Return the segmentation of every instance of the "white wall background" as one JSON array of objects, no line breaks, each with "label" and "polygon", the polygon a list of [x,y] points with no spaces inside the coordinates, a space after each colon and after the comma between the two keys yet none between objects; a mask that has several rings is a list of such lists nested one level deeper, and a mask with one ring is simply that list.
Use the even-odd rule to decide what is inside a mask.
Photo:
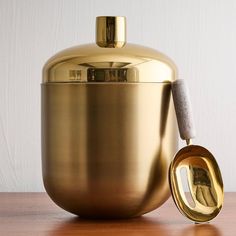
[{"label": "white wall background", "polygon": [[48,58],[58,51],[71,46],[94,41],[95,17],[99,15],[127,15],[128,27],[128,41],[155,48],[169,55],[177,63],[182,78],[187,79],[189,83],[198,136],[195,142],[206,146],[214,153],[222,170],[226,191],[236,191],[236,148],[235,139],[236,121],[236,0],[177,0],[173,1],[169,0],[85,0],[0,0],[0,191],[44,191],[41,174],[40,139],[40,92],[41,72],[43,65]]}]

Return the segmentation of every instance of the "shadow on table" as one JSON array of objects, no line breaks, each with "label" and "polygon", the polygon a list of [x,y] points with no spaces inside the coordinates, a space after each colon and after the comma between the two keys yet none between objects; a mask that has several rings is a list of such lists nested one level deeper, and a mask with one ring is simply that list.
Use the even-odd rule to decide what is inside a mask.
[{"label": "shadow on table", "polygon": [[192,225],[188,227],[187,227],[182,230],[180,235],[178,233],[178,236],[211,236],[222,236],[221,232],[216,226],[209,223],[206,223],[202,224],[198,224]]},{"label": "shadow on table", "polygon": [[154,236],[160,235],[163,236],[171,236],[168,232],[168,227],[163,223],[161,223],[156,220],[150,219],[146,217],[140,217],[131,219],[119,220],[90,220],[84,219],[76,217],[68,221],[59,224],[50,232],[49,236],[72,235],[105,235],[114,236],[118,235],[121,236],[125,235],[134,236],[132,235],[139,236],[143,235]]}]

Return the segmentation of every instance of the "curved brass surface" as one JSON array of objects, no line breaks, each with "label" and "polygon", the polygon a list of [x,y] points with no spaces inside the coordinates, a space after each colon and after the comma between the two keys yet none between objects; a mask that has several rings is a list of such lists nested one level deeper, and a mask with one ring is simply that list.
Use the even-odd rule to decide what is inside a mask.
[{"label": "curved brass surface", "polygon": [[117,16],[100,16],[96,18],[96,41],[97,45],[101,47],[116,48],[121,48],[125,45],[126,41],[126,19],[125,17]]},{"label": "curved brass surface", "polygon": [[[212,154],[206,149],[200,146],[196,145],[190,145],[183,148],[177,153],[170,166],[169,177],[171,187],[172,195],[174,199],[176,205],[182,214],[186,216],[193,221],[198,222],[204,222],[209,221],[216,217],[221,210],[224,196],[223,187],[223,183],[221,175],[220,170],[216,161]],[[186,199],[181,179],[181,175],[180,171],[184,167],[187,171],[188,184],[190,192],[194,205],[190,204],[192,203]]]},{"label": "curved brass surface", "polygon": [[78,46],[67,49],[60,52],[48,60],[43,69],[43,83],[52,82],[120,82],[162,82],[173,81],[177,76],[177,69],[173,61],[163,54],[153,49],[132,44],[126,44],[126,17],[110,16],[101,16],[96,18],[96,44],[91,44]]},{"label": "curved brass surface", "polygon": [[60,206],[70,212],[85,217],[108,217],[121,218],[138,216],[157,208],[166,201],[170,194],[168,182],[168,168],[172,158],[177,149],[177,125],[174,116],[174,111],[170,91],[171,87],[170,83],[44,83],[42,87],[42,164],[44,185],[51,198]]},{"label": "curved brass surface", "polygon": [[96,43],[73,47],[60,52],[48,60],[43,69],[42,94],[42,151],[43,177],[46,190],[53,200],[61,207],[73,213],[87,217],[131,217],[143,214],[160,206],[169,197],[168,175],[167,171],[172,157],[177,149],[177,130],[173,106],[170,100],[170,82],[177,78],[177,69],[173,62],[165,55],[155,50],[145,47],[126,43],[126,26],[124,17],[97,17]]},{"label": "curved brass surface", "polygon": [[60,52],[47,61],[43,70],[43,83],[54,82],[69,82],[73,83],[90,82],[169,82],[175,80],[177,76],[177,69],[173,62],[163,54],[153,49],[132,44],[127,44],[121,48],[104,48],[100,47],[95,44],[89,44],[80,46],[73,47]]}]

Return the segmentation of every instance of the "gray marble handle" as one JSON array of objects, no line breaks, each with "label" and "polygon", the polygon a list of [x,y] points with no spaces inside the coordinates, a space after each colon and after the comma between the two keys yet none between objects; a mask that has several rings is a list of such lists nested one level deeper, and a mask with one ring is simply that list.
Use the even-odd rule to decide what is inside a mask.
[{"label": "gray marble handle", "polygon": [[189,140],[195,137],[196,134],[194,124],[191,105],[189,93],[188,88],[185,81],[183,80],[177,80],[172,83],[172,92],[174,103],[177,119],[180,135],[181,138],[185,140]]}]

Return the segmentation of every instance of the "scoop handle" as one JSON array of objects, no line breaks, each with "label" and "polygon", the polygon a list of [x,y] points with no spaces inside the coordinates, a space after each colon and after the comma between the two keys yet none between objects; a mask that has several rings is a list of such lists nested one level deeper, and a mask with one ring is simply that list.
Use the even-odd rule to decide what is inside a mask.
[{"label": "scoop handle", "polygon": [[172,93],[177,119],[180,135],[180,137],[184,140],[190,140],[195,137],[196,133],[195,129],[194,124],[191,105],[189,93],[185,80],[177,80],[173,82],[172,83]]}]

